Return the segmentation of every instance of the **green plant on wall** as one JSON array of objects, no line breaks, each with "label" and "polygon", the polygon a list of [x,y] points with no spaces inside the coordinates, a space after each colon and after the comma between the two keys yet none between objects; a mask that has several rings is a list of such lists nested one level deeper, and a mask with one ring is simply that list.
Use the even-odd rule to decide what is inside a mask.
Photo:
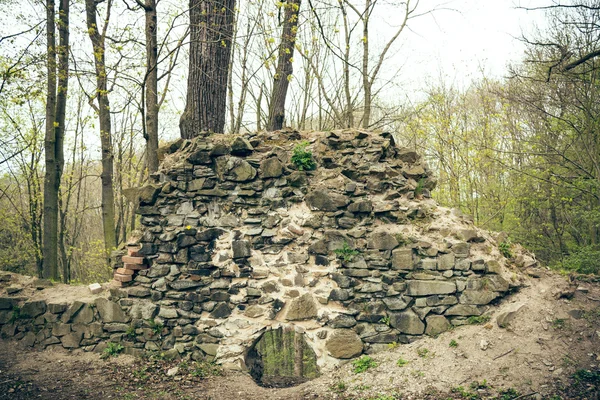
[{"label": "green plant on wall", "polygon": [[312,152],[306,148],[309,146],[309,142],[303,141],[294,147],[293,152],[291,159],[292,163],[301,171],[308,170],[313,170],[316,168],[316,164],[313,158]]},{"label": "green plant on wall", "polygon": [[354,256],[360,254],[358,253],[360,252],[355,249],[351,248],[347,242],[344,242],[343,246],[340,248],[334,250],[334,252],[338,258],[343,260],[345,262],[350,262],[353,260]]},{"label": "green plant on wall", "polygon": [[507,239],[507,240],[500,243],[499,246],[499,250],[504,257],[509,259],[512,258],[511,248],[511,244],[510,240]]},{"label": "green plant on wall", "polygon": [[124,348],[121,344],[112,342],[108,342],[106,347],[103,352],[101,356],[103,359],[113,356],[111,357],[116,357],[118,354],[122,352]]}]

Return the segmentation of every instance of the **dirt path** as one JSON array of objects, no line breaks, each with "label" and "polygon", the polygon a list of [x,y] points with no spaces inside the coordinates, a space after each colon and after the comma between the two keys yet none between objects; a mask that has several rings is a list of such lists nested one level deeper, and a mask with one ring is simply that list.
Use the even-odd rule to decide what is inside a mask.
[{"label": "dirt path", "polygon": [[[374,366],[359,374],[354,373],[350,363],[302,385],[284,389],[269,389],[257,386],[247,374],[230,372],[215,376],[213,367],[206,364],[155,359],[140,359],[124,356],[101,360],[98,354],[60,350],[38,351],[11,341],[0,341],[0,399],[46,399],[51,400],[74,399],[210,399],[215,400],[294,399],[464,399],[495,398],[505,400],[519,398],[576,399],[599,399],[600,380],[600,283],[578,282],[570,285],[562,276],[541,272],[541,278],[529,280],[528,286],[503,301],[488,321],[481,324],[459,327],[436,338],[426,338],[408,345],[400,345],[371,356]],[[507,327],[499,328],[496,318],[508,309],[520,309]]]}]

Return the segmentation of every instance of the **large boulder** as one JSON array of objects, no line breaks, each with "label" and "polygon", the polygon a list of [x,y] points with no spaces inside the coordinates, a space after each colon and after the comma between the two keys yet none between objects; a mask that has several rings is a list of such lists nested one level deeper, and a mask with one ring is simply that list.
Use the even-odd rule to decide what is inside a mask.
[{"label": "large boulder", "polygon": [[358,335],[353,330],[347,329],[336,329],[328,338],[325,345],[327,350],[331,356],[340,359],[347,359],[359,356],[363,350],[363,343]]},{"label": "large boulder", "polygon": [[390,321],[390,325],[398,330],[402,333],[413,335],[420,335],[424,333],[425,329],[425,325],[417,315],[417,314],[410,310],[409,310],[398,313],[389,313]]},{"label": "large boulder", "polygon": [[411,296],[426,296],[438,294],[451,294],[456,292],[456,284],[453,282],[443,281],[417,280],[408,281],[407,290],[407,294]]},{"label": "large boulder", "polygon": [[121,322],[121,323],[128,322],[129,318],[121,308],[118,304],[103,298],[97,298],[94,303],[99,313],[101,318],[104,323]]},{"label": "large boulder", "polygon": [[299,320],[304,320],[318,317],[317,316],[317,306],[310,292],[303,295],[292,300],[289,305],[286,315],[286,320],[290,321]]},{"label": "large boulder", "polygon": [[331,192],[324,189],[315,189],[306,195],[305,200],[306,203],[311,210],[324,211],[337,211],[337,209],[346,206],[349,202],[348,197],[343,195]]},{"label": "large boulder", "polygon": [[21,317],[26,318],[34,318],[46,312],[47,306],[45,301],[39,300],[41,301],[32,301],[24,303],[20,311]]},{"label": "large boulder", "polygon": [[443,316],[439,315],[431,315],[426,318],[426,327],[425,334],[432,336],[435,336],[450,329],[451,325],[449,321]]}]

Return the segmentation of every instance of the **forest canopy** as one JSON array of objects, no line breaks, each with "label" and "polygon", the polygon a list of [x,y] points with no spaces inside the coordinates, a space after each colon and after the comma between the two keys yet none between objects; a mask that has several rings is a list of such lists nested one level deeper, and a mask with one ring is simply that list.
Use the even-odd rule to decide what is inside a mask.
[{"label": "forest canopy", "polygon": [[355,128],[392,132],[398,144],[420,151],[439,178],[433,197],[444,206],[460,208],[482,228],[509,233],[503,245],[509,258],[512,243],[521,243],[547,265],[581,273],[600,273],[600,2],[590,0],[559,2],[549,0],[537,7],[521,8],[522,13],[537,13],[543,23],[514,39],[525,46],[522,58],[508,66],[502,77],[482,75],[462,86],[443,80],[423,83],[419,98],[402,96],[401,81],[412,74],[392,62],[402,53],[411,28],[420,19],[449,11],[446,2],[367,0],[210,1],[190,0],[189,6],[164,0],[36,1],[26,3],[0,0],[0,16],[5,23],[0,29],[0,248],[0,269],[77,282],[109,279],[112,271],[107,261],[111,251],[124,243],[137,225],[135,211],[126,196],[127,189],[144,185],[158,169],[159,146],[180,137],[191,138],[201,131],[231,134],[285,128],[320,131]]}]

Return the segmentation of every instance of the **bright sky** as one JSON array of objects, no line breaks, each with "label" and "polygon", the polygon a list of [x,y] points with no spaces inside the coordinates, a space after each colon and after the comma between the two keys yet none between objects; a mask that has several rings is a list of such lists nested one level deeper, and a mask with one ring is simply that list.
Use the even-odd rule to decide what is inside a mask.
[{"label": "bright sky", "polygon": [[[528,11],[516,8],[520,6],[530,6],[551,3],[538,0],[451,0],[441,3],[440,9],[432,15],[421,17],[412,21],[411,28],[412,32],[404,43],[403,47],[395,57],[406,60],[404,71],[415,78],[406,83],[416,90],[423,88],[425,82],[437,83],[442,76],[448,81],[460,86],[467,84],[470,80],[480,78],[482,68],[487,76],[504,77],[508,63],[518,61],[523,55],[524,46],[517,39],[523,32],[527,32],[535,25],[543,25],[544,15],[543,11]],[[420,0],[423,6],[434,2],[430,0]]]}]

